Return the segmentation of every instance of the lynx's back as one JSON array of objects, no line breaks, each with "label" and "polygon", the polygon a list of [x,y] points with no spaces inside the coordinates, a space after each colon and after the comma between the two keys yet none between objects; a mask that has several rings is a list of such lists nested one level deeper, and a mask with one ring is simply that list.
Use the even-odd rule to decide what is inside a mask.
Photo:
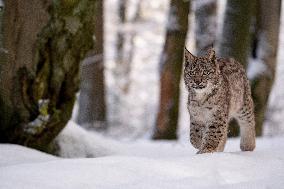
[{"label": "lynx's back", "polygon": [[[246,74],[246,72],[242,65],[237,61],[232,58],[227,59],[223,58],[217,58],[217,62],[219,65],[219,67],[221,74],[225,80],[229,91],[228,91],[230,98],[229,118],[235,117],[239,112],[242,107],[244,104],[247,97],[247,96],[251,96],[251,91],[248,80]],[[253,109],[253,103],[249,104]]]}]

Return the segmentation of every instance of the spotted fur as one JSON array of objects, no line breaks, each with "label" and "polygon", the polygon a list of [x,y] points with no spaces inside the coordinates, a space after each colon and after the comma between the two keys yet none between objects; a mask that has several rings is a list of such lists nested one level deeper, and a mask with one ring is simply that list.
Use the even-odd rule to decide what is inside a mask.
[{"label": "spotted fur", "polygon": [[228,126],[229,121],[234,118],[238,121],[241,132],[241,140],[240,147],[242,151],[252,151],[255,147],[255,131],[254,108],[249,82],[244,69],[240,63],[233,59],[216,58],[214,49],[210,48],[205,57],[197,57],[193,55],[185,48],[184,81],[189,94],[188,97],[188,105],[187,105],[190,116],[190,140],[193,146],[200,151],[197,153],[205,153],[223,151],[226,143]]}]

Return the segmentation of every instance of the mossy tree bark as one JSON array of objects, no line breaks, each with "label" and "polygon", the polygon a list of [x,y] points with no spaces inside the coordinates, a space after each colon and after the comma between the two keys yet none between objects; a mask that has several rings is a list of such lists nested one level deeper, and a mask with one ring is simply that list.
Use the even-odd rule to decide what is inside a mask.
[{"label": "mossy tree bark", "polygon": [[265,119],[265,114],[269,97],[270,92],[274,81],[276,68],[276,62],[278,46],[279,36],[280,17],[281,5],[281,0],[274,0],[270,1],[260,0],[258,3],[258,19],[257,44],[257,50],[256,55],[259,60],[260,67],[263,67],[265,70],[255,75],[252,79],[251,77],[252,95],[254,100],[255,106],[256,132],[257,137],[258,136],[262,135],[262,129],[263,123]]},{"label": "mossy tree bark", "polygon": [[78,77],[79,63],[93,46],[94,22],[96,18],[94,14],[96,9],[95,4],[96,1],[90,0],[55,1],[47,0],[43,1],[33,0],[5,0],[3,24],[3,45],[0,54],[0,69],[1,73],[0,78],[0,138],[1,142],[7,142],[16,143],[46,151],[50,143],[65,126],[71,115],[76,92],[78,88],[79,81]]},{"label": "mossy tree bark", "polygon": [[102,130],[107,129],[106,112],[105,90],[104,69],[104,21],[103,0],[97,0],[95,4],[96,8],[94,15],[97,18],[94,20],[95,30],[95,44],[93,49],[87,53],[87,57],[83,60],[81,68],[81,81],[80,85],[79,106],[78,118],[77,119],[78,123],[89,129]]},{"label": "mossy tree bark", "polygon": [[176,139],[177,137],[176,133],[178,120],[179,106],[179,97],[181,73],[182,69],[183,61],[183,55],[185,42],[188,29],[188,16],[190,8],[190,1],[171,0],[169,13],[167,26],[166,39],[163,51],[161,56],[160,63],[160,101],[159,110],[154,133],[153,139]]},{"label": "mossy tree bark", "polygon": [[[249,32],[251,21],[251,16],[253,7],[253,1],[235,0],[228,0],[225,11],[224,21],[221,41],[219,45],[218,54],[222,57],[233,57],[242,64],[246,69],[247,65],[248,57],[250,46],[250,32]],[[239,128],[234,120],[233,122],[230,123],[229,132],[229,136],[239,136]]]}]

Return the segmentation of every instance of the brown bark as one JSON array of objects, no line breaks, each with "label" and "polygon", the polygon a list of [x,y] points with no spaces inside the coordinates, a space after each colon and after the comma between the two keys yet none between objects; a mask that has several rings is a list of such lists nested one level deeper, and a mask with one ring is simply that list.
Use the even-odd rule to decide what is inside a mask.
[{"label": "brown bark", "polygon": [[153,139],[176,139],[177,137],[176,132],[177,128],[179,105],[179,90],[182,66],[183,62],[183,56],[184,46],[188,29],[188,17],[190,6],[190,1],[171,0],[167,26],[166,39],[163,51],[161,56],[160,63],[160,101],[159,110],[154,133]]},{"label": "brown bark", "polygon": [[105,93],[104,70],[104,23],[103,0],[97,0],[96,2],[95,21],[94,19],[95,30],[94,28],[95,44],[93,50],[90,51],[85,59],[83,60],[81,68],[81,79],[79,101],[79,110],[77,119],[79,124],[84,126],[90,129],[103,130],[107,129],[106,118],[106,110]]},{"label": "brown bark", "polygon": [[48,150],[48,146],[66,124],[71,115],[76,92],[78,88],[79,81],[78,77],[79,63],[93,46],[94,20],[95,2],[90,0],[74,1],[55,1],[47,0],[43,1],[31,0],[24,1],[20,0],[5,0],[3,31],[4,38],[3,47],[5,50],[0,52],[0,69],[1,73],[0,78],[0,136],[1,142],[7,142],[16,143],[36,148],[42,150]]}]

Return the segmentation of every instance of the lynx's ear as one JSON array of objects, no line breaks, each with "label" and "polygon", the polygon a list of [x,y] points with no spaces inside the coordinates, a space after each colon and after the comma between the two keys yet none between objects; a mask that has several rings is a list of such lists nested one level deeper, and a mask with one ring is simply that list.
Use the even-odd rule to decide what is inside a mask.
[{"label": "lynx's ear", "polygon": [[207,51],[207,55],[209,59],[209,60],[213,60],[214,63],[216,61],[214,61],[216,58],[215,51],[213,47],[210,47]]},{"label": "lynx's ear", "polygon": [[186,66],[188,66],[189,63],[193,63],[194,62],[196,57],[188,51],[186,47],[185,47],[184,51],[185,65]]},{"label": "lynx's ear", "polygon": [[217,63],[215,51],[213,47],[212,47],[208,49],[207,52],[208,59],[209,59],[212,64],[213,62],[215,66],[218,73],[220,72],[219,68],[219,64]]}]

